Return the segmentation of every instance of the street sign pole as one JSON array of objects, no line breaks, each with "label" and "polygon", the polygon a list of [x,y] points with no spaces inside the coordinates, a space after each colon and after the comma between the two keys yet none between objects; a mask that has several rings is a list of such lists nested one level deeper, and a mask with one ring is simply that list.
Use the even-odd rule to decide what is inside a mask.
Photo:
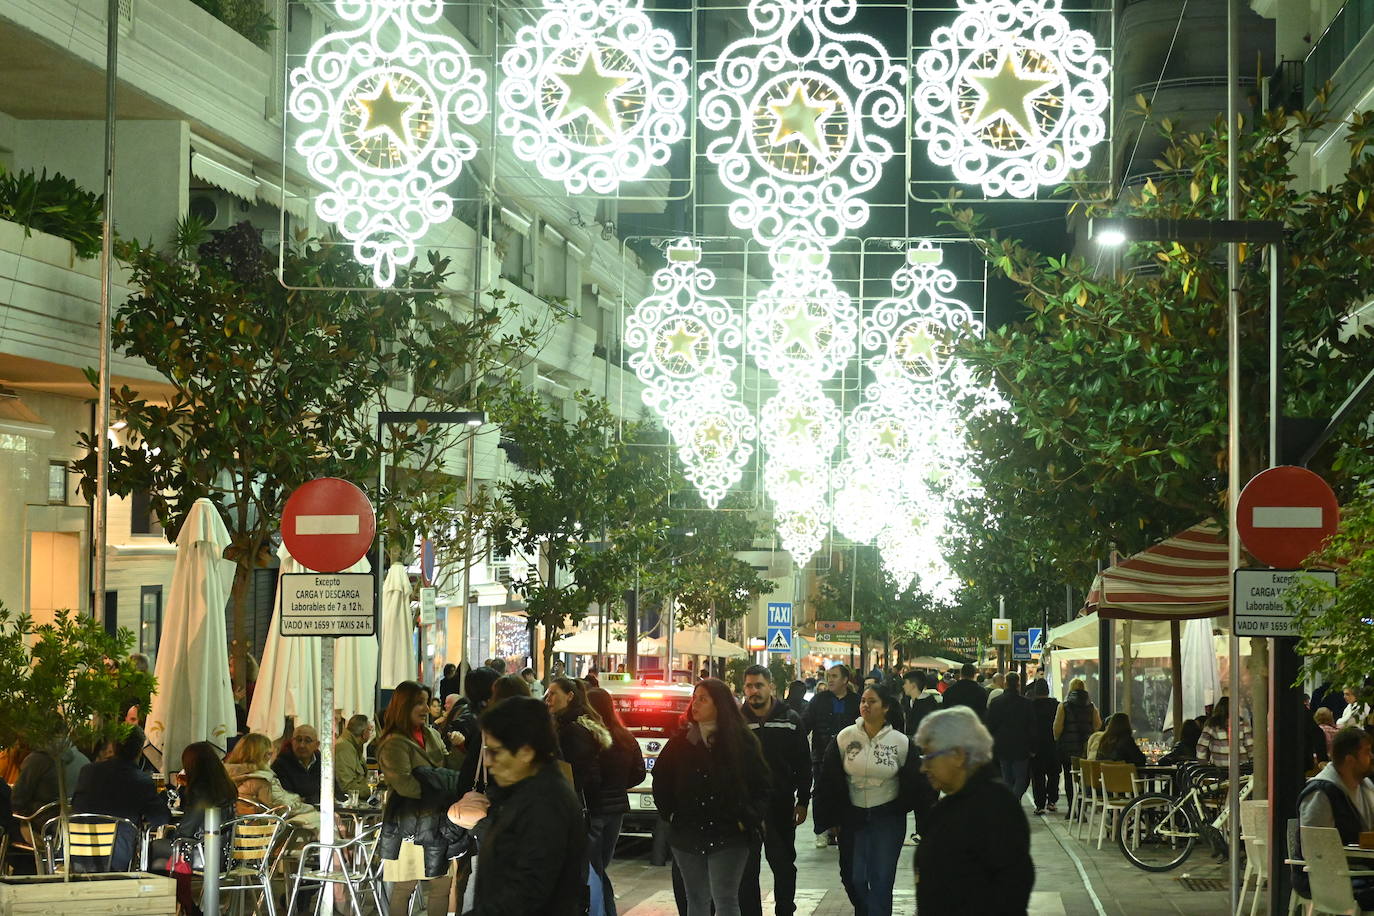
[{"label": "street sign pole", "polygon": [[[326,636],[321,639],[321,723],[318,730],[321,737],[321,749],[320,839],[321,845],[319,867],[322,873],[328,873],[330,866],[330,852],[327,847],[335,841],[334,745],[334,674],[335,636]],[[318,900],[318,916],[332,916],[333,906],[333,895],[328,890],[332,885],[324,884]]]}]

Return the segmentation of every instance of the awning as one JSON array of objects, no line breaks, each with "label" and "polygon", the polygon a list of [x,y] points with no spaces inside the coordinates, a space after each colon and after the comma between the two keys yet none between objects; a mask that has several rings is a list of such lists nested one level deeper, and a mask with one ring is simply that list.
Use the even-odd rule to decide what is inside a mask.
[{"label": "awning", "polygon": [[1229,606],[1229,566],[1227,542],[1218,525],[1213,520],[1206,520],[1156,544],[1105,570],[1096,578],[1087,600],[1087,607],[1108,618],[1142,620],[1178,620],[1213,617],[1226,613]]},{"label": "awning", "polygon": [[[1045,641],[1046,645],[1054,649],[1071,649],[1096,648],[1099,643],[1099,617],[1097,613],[1090,613],[1051,629]],[[1136,621],[1132,628],[1132,641],[1146,642],[1170,638],[1168,622]],[[1121,638],[1118,630],[1117,641]]]}]

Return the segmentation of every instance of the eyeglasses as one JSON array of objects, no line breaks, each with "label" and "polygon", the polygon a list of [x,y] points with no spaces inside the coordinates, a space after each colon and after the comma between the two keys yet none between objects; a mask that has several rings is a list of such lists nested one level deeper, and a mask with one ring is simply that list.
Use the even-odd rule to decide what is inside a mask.
[{"label": "eyeglasses", "polygon": [[959,752],[961,748],[949,748],[922,755],[921,767],[924,767],[934,760],[940,757],[953,754]]}]

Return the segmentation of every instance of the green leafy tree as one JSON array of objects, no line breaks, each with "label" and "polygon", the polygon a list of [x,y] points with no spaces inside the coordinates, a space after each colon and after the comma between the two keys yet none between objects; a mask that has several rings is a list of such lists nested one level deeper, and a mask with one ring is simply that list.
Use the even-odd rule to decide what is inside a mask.
[{"label": "green leafy tree", "polygon": [[485,524],[494,543],[511,545],[530,561],[527,574],[513,583],[523,596],[529,618],[544,630],[543,671],[550,671],[553,644],[562,629],[586,619],[593,604],[607,608],[631,581],[640,546],[652,541],[660,525],[660,508],[671,491],[672,473],[660,450],[635,446],[647,429],[637,424],[621,425],[604,400],[584,391],[574,396],[578,415],[570,419],[536,393],[514,388],[493,410],[492,418],[500,424],[507,453],[520,473],[497,484],[497,500]]},{"label": "green leafy tree", "polygon": [[1339,584],[1334,587],[1310,579],[1288,594],[1301,637],[1297,651],[1306,661],[1307,673],[1338,688],[1352,687],[1361,692],[1363,701],[1374,699],[1374,690],[1364,686],[1370,672],[1374,670],[1374,633],[1368,621],[1374,614],[1374,492],[1366,486],[1362,493],[1343,507],[1337,534],[1309,561],[1308,566],[1326,566],[1339,570]]},{"label": "green leafy tree", "polygon": [[[451,489],[440,487],[443,457],[473,432],[464,427],[430,425],[394,426],[386,438],[387,464],[404,469],[391,477],[387,498],[379,499],[374,486],[380,454],[372,419],[378,410],[480,409],[502,381],[502,369],[537,337],[537,331],[509,322],[517,331],[502,331],[507,316],[498,300],[460,319],[449,310],[442,287],[450,262],[435,255],[400,277],[396,290],[369,292],[370,278],[344,245],[305,242],[287,249],[281,283],[274,274],[277,256],[262,245],[259,232],[246,224],[207,237],[195,224],[183,224],[173,252],[167,254],[135,242],[120,242],[116,253],[130,267],[132,294],[116,311],[112,337],[115,350],[143,360],[162,376],[167,393],[152,395],[123,386],[112,393],[112,413],[127,423],[126,444],[110,451],[110,489],[117,496],[146,491],[165,531],[173,538],[195,499],[208,496],[220,510],[232,539],[225,556],[237,564],[232,596],[236,687],[241,687],[248,645],[246,619],[253,570],[266,565],[285,499],[297,485],[324,475],[359,481],[383,510],[381,524],[393,547],[409,552],[416,530],[444,530],[453,522]],[[93,440],[82,438],[90,453],[78,465],[88,497],[93,489],[96,458]]]},{"label": "green leafy tree", "polygon": [[65,837],[69,812],[62,756],[74,748],[95,749],[105,742],[126,737],[132,727],[123,721],[123,703],[135,698],[144,713],[156,684],[152,675],[139,669],[130,658],[134,636],[127,628],[110,635],[99,621],[59,609],[52,623],[36,625],[28,613],[16,615],[0,604],[0,745],[11,747],[21,743],[56,760],[62,828]]}]

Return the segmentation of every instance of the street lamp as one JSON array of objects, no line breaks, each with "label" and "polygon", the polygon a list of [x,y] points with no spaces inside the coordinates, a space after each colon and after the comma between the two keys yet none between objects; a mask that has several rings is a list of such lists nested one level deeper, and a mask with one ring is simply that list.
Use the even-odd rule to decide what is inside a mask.
[{"label": "street lamp", "polygon": [[[1120,246],[1128,242],[1172,242],[1215,245],[1262,244],[1268,248],[1270,287],[1269,332],[1269,467],[1281,464],[1282,388],[1282,286],[1284,258],[1284,224],[1277,220],[1226,220],[1108,217],[1089,219],[1088,237],[1105,246]],[[1296,785],[1303,771],[1298,755],[1301,746],[1296,730],[1296,704],[1286,697],[1300,667],[1292,641],[1275,639],[1270,658],[1270,712],[1269,759],[1280,766],[1270,767],[1268,791],[1270,818],[1268,837],[1277,837],[1286,812],[1296,808]],[[1235,628],[1234,574],[1240,563],[1236,513],[1240,491],[1240,408],[1238,259],[1233,250],[1228,260],[1228,361],[1227,384],[1228,408],[1228,567],[1230,574],[1231,602],[1229,735],[1238,735],[1241,708],[1239,660],[1240,641]],[[1228,776],[1232,824],[1239,823],[1239,754],[1231,754]],[[1235,902],[1239,881],[1238,858],[1238,831],[1232,831],[1230,851],[1232,898]],[[1270,842],[1270,873],[1277,879],[1286,871],[1281,843]],[[1233,216],[1238,210],[1233,196],[1230,211]],[[1227,171],[1234,181],[1234,162]]]},{"label": "street lamp", "polygon": [[[377,415],[377,441],[379,453],[378,486],[377,492],[379,507],[384,493],[386,458],[384,443],[386,426],[402,424],[461,425],[475,430],[486,423],[486,414],[481,411],[380,411]],[[469,624],[472,553],[470,522],[464,525],[465,546],[463,578],[464,638]],[[378,524],[377,534],[375,591],[377,608],[381,608],[384,576],[384,525]],[[470,513],[473,496],[474,435],[468,437],[466,452],[466,486],[465,491],[466,509]],[[459,642],[466,650],[466,637]]]}]

